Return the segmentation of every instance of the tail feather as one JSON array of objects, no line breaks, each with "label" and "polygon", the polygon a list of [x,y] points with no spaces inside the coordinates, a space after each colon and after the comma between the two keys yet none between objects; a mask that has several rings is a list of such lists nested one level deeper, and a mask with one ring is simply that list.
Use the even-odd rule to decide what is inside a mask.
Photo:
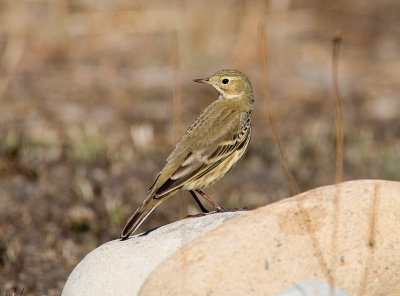
[{"label": "tail feather", "polygon": [[163,200],[164,199],[155,199],[153,195],[151,195],[146,198],[143,203],[135,212],[128,221],[123,230],[121,236],[121,240],[125,240],[136,230],[147,217]]}]

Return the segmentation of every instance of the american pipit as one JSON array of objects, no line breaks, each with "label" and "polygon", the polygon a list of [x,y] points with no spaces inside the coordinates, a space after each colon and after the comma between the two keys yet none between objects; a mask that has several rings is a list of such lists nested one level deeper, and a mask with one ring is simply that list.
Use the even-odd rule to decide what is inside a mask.
[{"label": "american pipit", "polygon": [[225,210],[214,202],[200,190],[221,179],[245,153],[250,139],[251,128],[250,123],[250,115],[253,108],[254,99],[251,84],[247,77],[239,71],[233,70],[222,70],[207,78],[193,80],[197,82],[212,85],[219,92],[219,98],[207,107],[188,129],[167,159],[166,164],[159,174],[150,188],[144,201],[129,220],[122,232],[121,236],[122,240],[127,239],[156,207],[180,190],[188,190],[191,194],[203,212],[207,212],[198,199],[195,192],[199,194],[214,206],[218,212]]}]

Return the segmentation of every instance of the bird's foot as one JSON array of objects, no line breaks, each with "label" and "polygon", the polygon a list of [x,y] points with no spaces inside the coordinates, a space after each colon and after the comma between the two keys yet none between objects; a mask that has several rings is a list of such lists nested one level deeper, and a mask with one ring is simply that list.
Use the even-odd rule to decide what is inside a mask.
[{"label": "bird's foot", "polygon": [[190,215],[185,216],[183,219],[192,218],[200,217],[205,216],[212,213],[213,212],[209,212],[205,213],[203,212],[201,213]]},{"label": "bird's foot", "polygon": [[246,207],[242,208],[236,208],[230,209],[222,207],[218,207],[220,208],[216,208],[216,210],[210,213],[221,212],[232,212],[243,211],[247,211],[250,210]]},{"label": "bird's foot", "polygon": [[184,219],[188,218],[192,218],[205,216],[211,214],[227,212],[247,211],[249,211],[249,208],[246,207],[242,208],[236,208],[230,209],[219,206],[217,209],[216,207],[214,211],[209,211],[196,214],[192,215],[187,215]]},{"label": "bird's foot", "polygon": [[215,211],[218,212],[227,212],[231,210],[220,206],[217,207],[215,207]]},{"label": "bird's foot", "polygon": [[235,208],[230,211],[234,211],[232,212],[240,211],[247,211],[251,210],[247,207],[242,207],[244,208]]}]

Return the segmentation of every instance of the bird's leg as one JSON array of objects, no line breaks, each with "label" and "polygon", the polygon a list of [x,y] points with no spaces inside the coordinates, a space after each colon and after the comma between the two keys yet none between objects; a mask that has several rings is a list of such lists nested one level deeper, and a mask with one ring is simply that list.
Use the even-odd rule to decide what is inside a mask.
[{"label": "bird's leg", "polygon": [[228,211],[227,209],[222,207],[217,204],[208,196],[203,192],[200,190],[194,190],[199,194],[211,204],[215,207],[218,212],[223,212]]},{"label": "bird's leg", "polygon": [[197,197],[194,191],[190,190],[189,191],[190,193],[198,206],[202,212],[203,213],[209,213],[209,211],[205,208]]}]

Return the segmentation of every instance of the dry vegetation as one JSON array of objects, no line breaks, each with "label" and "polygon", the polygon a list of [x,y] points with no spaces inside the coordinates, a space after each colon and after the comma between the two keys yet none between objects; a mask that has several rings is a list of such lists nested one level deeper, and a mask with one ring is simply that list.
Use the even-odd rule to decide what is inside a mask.
[{"label": "dry vegetation", "polygon": [[[398,180],[400,157],[400,2],[393,0],[369,2],[361,0],[346,1],[298,0],[245,1],[237,0],[206,1],[50,0],[2,0],[0,7],[0,296],[24,289],[24,295],[59,295],[72,268],[93,248],[118,236],[127,217],[137,207],[174,144],[177,131],[180,135],[202,109],[217,96],[212,89],[190,82],[194,78],[201,78],[223,68],[237,68],[249,75],[256,93],[256,108],[253,118],[253,137],[247,155],[226,179],[206,191],[226,207],[257,207],[290,195],[290,187],[281,168],[278,150],[274,145],[262,98],[263,76],[257,49],[259,23],[265,23],[270,92],[276,121],[293,173],[301,191],[335,182],[335,133],[331,63],[331,35],[339,29],[344,38],[339,65],[339,84],[342,100],[345,136],[344,147],[344,179],[375,178]],[[183,204],[193,213],[195,207],[184,192],[182,200],[173,199],[158,208],[141,229],[148,228],[180,219],[184,215]]]}]

